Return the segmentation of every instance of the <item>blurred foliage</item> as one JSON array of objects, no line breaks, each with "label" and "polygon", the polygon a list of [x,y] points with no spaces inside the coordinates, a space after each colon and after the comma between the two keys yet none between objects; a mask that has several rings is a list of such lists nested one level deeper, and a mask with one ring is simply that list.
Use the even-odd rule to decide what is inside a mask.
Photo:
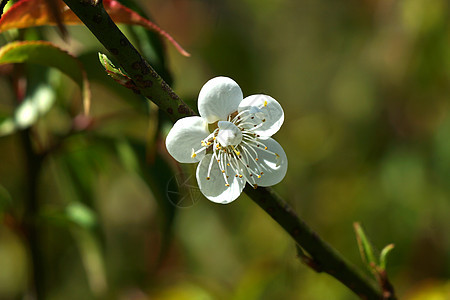
[{"label": "blurred foliage", "polygon": [[[176,92],[194,108],[201,85],[218,74],[232,77],[240,84],[245,95],[265,93],[277,99],[285,110],[285,123],[276,137],[287,153],[290,164],[286,178],[275,188],[321,236],[363,269],[352,227],[352,222],[361,221],[374,247],[379,249],[391,242],[396,247],[389,255],[387,271],[401,299],[449,299],[450,295],[450,39],[450,3],[445,0],[356,1],[352,0],[261,1],[127,0],[124,4],[151,17],[193,55],[189,58],[181,56],[155,34],[133,26],[121,27],[163,77],[172,82]],[[115,83],[103,70],[96,53],[105,51],[84,27],[68,27],[69,39],[63,42],[52,26],[0,34],[0,45],[19,39],[44,39],[52,42],[79,58],[86,69],[92,90],[91,118],[81,117],[81,94],[76,85],[60,72],[58,81],[46,80],[50,71],[30,65],[0,66],[0,121],[11,115],[18,103],[17,94],[26,77],[31,85],[25,95],[30,96],[37,81],[51,87],[58,99],[48,113],[40,117],[31,130],[35,149],[47,152],[40,174],[38,192],[44,234],[41,246],[44,250],[49,299],[325,299],[356,299],[353,294],[330,276],[315,273],[301,264],[296,257],[293,243],[279,226],[245,196],[226,206],[211,203],[190,189],[194,206],[176,207],[168,195],[179,195],[168,182],[180,175],[195,187],[194,166],[177,166],[166,154],[163,140],[170,125],[162,114],[141,97]],[[20,133],[0,138],[0,299],[17,299],[26,289],[30,266],[26,241],[19,224],[25,208],[27,167]]]}]

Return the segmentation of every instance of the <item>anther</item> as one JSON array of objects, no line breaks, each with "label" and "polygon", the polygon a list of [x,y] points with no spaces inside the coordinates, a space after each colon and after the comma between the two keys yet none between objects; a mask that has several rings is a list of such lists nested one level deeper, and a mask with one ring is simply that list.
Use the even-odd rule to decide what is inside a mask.
[{"label": "anther", "polygon": [[268,103],[266,99],[264,102],[264,106],[266,107]]},{"label": "anther", "polygon": [[239,175],[239,178],[242,178],[243,176],[244,175]]},{"label": "anther", "polygon": [[206,177],[206,180],[210,180],[210,177]]},{"label": "anther", "polygon": [[220,171],[223,173],[225,173],[225,170]]},{"label": "anther", "polygon": [[255,189],[259,186],[256,184],[254,184],[253,187]]},{"label": "anther", "polygon": [[225,186],[229,187],[230,185],[229,184],[225,184]]},{"label": "anther", "polygon": [[267,146],[263,149],[267,150],[269,148]]},{"label": "anther", "polygon": [[255,157],[255,161],[258,161],[260,159],[256,158]]},{"label": "anther", "polygon": [[237,150],[235,148],[232,144],[231,146],[232,150],[236,153],[237,156],[240,156],[240,152]]}]

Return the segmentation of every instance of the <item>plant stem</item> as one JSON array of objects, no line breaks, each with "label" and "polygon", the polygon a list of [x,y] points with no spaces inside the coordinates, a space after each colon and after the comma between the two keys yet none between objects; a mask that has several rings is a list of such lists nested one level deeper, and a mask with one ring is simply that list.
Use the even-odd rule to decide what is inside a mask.
[{"label": "plant stem", "polygon": [[[110,18],[99,1],[88,3],[84,0],[63,0],[98,39],[120,63],[123,68],[140,89],[141,93],[152,101],[168,114],[172,121],[194,114],[192,110],[176,95],[130,43]],[[309,266],[327,273],[334,277],[348,287],[359,296],[364,299],[383,299],[381,291],[376,287],[375,282],[365,277],[330,246],[326,243],[299,218],[288,204],[269,189],[265,188],[252,189],[248,187],[244,190],[251,198],[288,232],[300,247],[307,251],[311,258]]]},{"label": "plant stem", "polygon": [[36,299],[38,300],[45,299],[45,267],[43,259],[42,245],[38,221],[39,206],[37,189],[38,185],[38,177],[40,172],[42,160],[41,156],[34,151],[31,140],[30,129],[25,129],[20,132],[25,153],[27,181],[25,209],[23,225],[24,225],[25,233],[29,247],[32,265],[32,272],[31,285]]}]

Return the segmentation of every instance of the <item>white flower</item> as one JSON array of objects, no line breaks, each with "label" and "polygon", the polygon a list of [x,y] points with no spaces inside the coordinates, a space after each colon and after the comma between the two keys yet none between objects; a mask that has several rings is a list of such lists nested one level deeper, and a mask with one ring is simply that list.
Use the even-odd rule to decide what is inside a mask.
[{"label": "white flower", "polygon": [[196,176],[200,189],[204,196],[213,202],[226,204],[235,200],[241,193],[247,181],[254,187],[275,185],[283,179],[287,170],[287,158],[283,149],[271,136],[278,131],[284,120],[284,113],[279,103],[271,97],[266,95],[252,95],[244,98],[238,83],[227,77],[217,77],[208,81],[201,89],[198,100],[198,109],[201,116],[186,117],[177,121],[167,136],[166,143],[167,151],[180,163],[191,163],[200,162],[197,167]]}]

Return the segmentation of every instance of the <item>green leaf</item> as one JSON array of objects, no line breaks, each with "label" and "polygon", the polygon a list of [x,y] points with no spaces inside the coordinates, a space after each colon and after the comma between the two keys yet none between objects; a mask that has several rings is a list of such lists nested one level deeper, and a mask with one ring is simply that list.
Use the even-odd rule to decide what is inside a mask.
[{"label": "green leaf", "polygon": [[81,227],[86,228],[93,228],[97,224],[97,220],[95,214],[90,208],[83,204],[79,202],[72,202],[66,207],[65,212],[68,219],[75,224]]},{"label": "green leaf", "polygon": [[129,76],[126,75],[120,68],[116,68],[112,62],[110,60],[105,54],[99,53],[99,59],[102,65],[105,69],[108,75],[112,78],[118,83],[127,88],[134,90],[139,90]]},{"label": "green leaf", "polygon": [[361,226],[358,222],[353,223],[358,245],[362,259],[366,264],[369,269],[369,270],[373,271],[373,269],[377,264],[375,257],[373,253],[373,248],[371,244],[367,238]]},{"label": "green leaf", "polygon": [[85,70],[77,58],[51,43],[44,41],[22,41],[10,43],[0,49],[0,64],[15,63],[33,63],[56,68],[74,80],[79,85],[82,90],[82,94],[85,114],[89,114],[90,98],[90,91],[89,84]]},{"label": "green leaf", "polygon": [[96,297],[101,298],[103,297],[107,289],[107,283],[105,266],[100,244],[99,240],[95,234],[90,230],[74,227],[69,228],[72,235],[78,248],[80,255],[86,274],[90,288]]},{"label": "green leaf", "polygon": [[383,270],[385,270],[386,266],[386,260],[387,256],[394,247],[394,244],[389,244],[383,248],[380,254],[380,261],[379,268]]}]

